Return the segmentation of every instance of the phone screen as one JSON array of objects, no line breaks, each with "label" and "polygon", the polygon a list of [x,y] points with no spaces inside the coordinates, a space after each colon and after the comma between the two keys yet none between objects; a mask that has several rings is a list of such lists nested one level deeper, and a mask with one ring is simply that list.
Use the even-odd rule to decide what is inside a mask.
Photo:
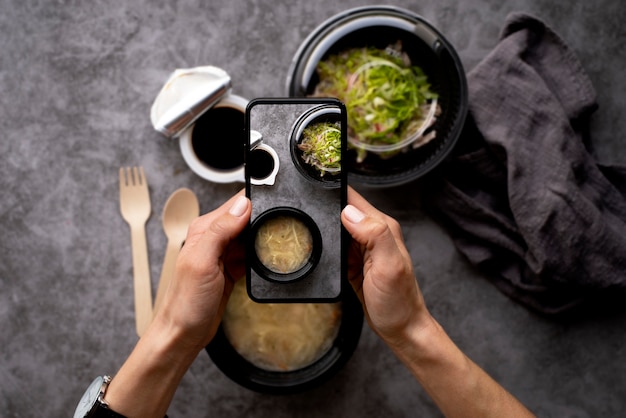
[{"label": "phone screen", "polygon": [[347,170],[342,169],[341,154],[345,155],[347,138],[346,109],[340,101],[332,99],[286,98],[282,99],[255,99],[249,103],[246,112],[246,138],[245,165],[246,193],[252,203],[252,213],[250,223],[246,231],[246,255],[247,287],[249,296],[256,302],[290,302],[335,301],[340,297],[347,267],[346,232],[342,226],[340,216],[347,199]]}]

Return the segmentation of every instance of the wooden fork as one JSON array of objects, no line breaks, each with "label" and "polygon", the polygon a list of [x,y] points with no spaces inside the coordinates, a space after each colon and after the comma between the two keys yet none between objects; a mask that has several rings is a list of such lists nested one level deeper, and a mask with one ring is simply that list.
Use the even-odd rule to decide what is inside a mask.
[{"label": "wooden fork", "polygon": [[120,168],[119,174],[120,188],[120,208],[122,216],[129,225],[131,230],[131,240],[134,283],[134,297],[137,334],[141,337],[152,320],[152,292],[145,229],[145,224],[151,214],[151,206],[147,182],[142,167]]}]

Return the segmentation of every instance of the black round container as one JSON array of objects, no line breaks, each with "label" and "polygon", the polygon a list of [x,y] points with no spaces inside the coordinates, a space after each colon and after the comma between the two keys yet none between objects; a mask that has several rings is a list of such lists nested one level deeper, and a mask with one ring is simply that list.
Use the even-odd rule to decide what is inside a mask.
[{"label": "black round container", "polygon": [[298,145],[303,139],[302,135],[304,130],[309,126],[319,123],[323,123],[327,122],[332,123],[341,122],[341,110],[335,106],[321,106],[312,109],[301,116],[295,123],[290,136],[290,151],[292,160],[297,170],[304,178],[313,183],[324,188],[338,188],[341,184],[341,172],[334,173],[328,172],[322,176],[320,171],[311,165],[304,162],[302,155],[302,151],[299,150]]},{"label": "black round container", "polygon": [[257,392],[271,394],[289,394],[301,392],[317,386],[326,381],[338,372],[346,363],[352,355],[360,338],[363,322],[363,313],[360,303],[347,284],[341,300],[342,306],[342,318],[338,334],[331,347],[322,357],[312,364],[303,368],[287,372],[268,371],[257,367],[242,357],[230,344],[221,326],[213,340],[205,349],[218,368],[229,378],[240,385]]},{"label": "black round container", "polygon": [[274,207],[260,214],[252,223],[250,227],[250,237],[255,241],[258,229],[267,222],[280,216],[291,217],[300,221],[306,226],[311,234],[312,240],[312,251],[307,261],[302,267],[295,271],[287,273],[280,273],[273,271],[264,265],[258,257],[255,251],[250,251],[251,257],[251,265],[255,272],[265,279],[268,280],[281,283],[292,282],[303,278],[317,266],[320,258],[323,246],[321,233],[315,221],[307,214],[299,209],[288,207]]},{"label": "black round container", "polygon": [[403,51],[407,53],[413,65],[419,66],[426,74],[434,92],[438,94],[438,100],[442,110],[434,127],[438,136],[428,143],[415,149],[409,149],[393,157],[386,159],[370,153],[362,163],[357,163],[354,149],[342,158],[344,166],[348,168],[351,180],[367,185],[382,187],[399,185],[419,178],[434,168],[451,152],[459,137],[467,114],[468,98],[466,77],[460,59],[452,46],[436,28],[419,15],[403,9],[387,6],[368,6],[348,10],[329,19],[317,27],[301,46],[294,57],[288,73],[287,95],[297,97],[309,96],[313,91],[319,79],[316,70],[318,62],[333,54],[349,49],[369,46],[382,49],[401,40]]}]

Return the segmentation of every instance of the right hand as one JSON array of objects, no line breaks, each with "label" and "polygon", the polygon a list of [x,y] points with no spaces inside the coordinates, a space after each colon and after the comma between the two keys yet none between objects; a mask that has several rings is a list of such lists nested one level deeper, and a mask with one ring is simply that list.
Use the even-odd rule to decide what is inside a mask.
[{"label": "right hand", "polygon": [[363,306],[366,318],[371,328],[390,346],[400,348],[409,337],[410,333],[428,324],[430,316],[427,310],[413,271],[412,261],[404,243],[399,223],[394,219],[377,210],[350,187],[348,193],[348,204],[342,212],[342,223],[353,239],[349,263],[349,280]]}]

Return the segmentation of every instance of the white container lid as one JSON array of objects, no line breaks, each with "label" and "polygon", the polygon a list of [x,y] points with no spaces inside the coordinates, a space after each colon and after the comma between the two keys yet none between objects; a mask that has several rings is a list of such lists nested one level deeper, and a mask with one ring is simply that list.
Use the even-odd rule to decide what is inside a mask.
[{"label": "white container lid", "polygon": [[177,137],[196,121],[203,113],[213,106],[229,93],[231,89],[231,77],[223,70],[213,66],[203,66],[187,69],[178,69],[173,72],[157,96],[151,108],[150,118],[154,129],[169,138]]}]

